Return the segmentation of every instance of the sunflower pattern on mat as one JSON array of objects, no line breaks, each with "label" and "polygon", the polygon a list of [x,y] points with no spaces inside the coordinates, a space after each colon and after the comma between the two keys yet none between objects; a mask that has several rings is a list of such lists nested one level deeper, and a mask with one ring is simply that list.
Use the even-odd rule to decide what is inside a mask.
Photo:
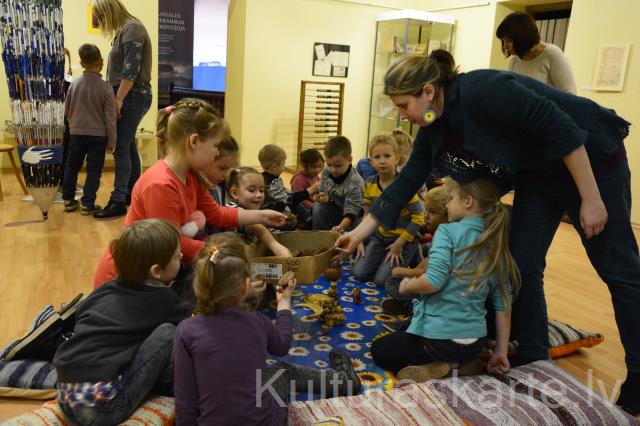
[{"label": "sunflower pattern on mat", "polygon": [[[370,350],[371,342],[380,337],[389,333],[381,324],[395,322],[398,318],[385,314],[379,306],[380,301],[386,296],[386,291],[372,283],[362,283],[353,279],[351,268],[345,263],[342,267],[343,274],[337,284],[338,299],[346,318],[345,323],[327,330],[322,328],[322,322],[317,318],[308,318],[309,315],[314,316],[312,310],[297,305],[304,302],[303,298],[310,294],[326,294],[329,288],[329,282],[323,277],[312,283],[298,285],[291,306],[297,311],[293,317],[293,336],[292,347],[285,357],[272,357],[272,359],[285,362],[291,362],[315,368],[329,368],[329,352],[334,348],[344,351],[351,357],[355,369],[362,381],[362,392],[378,389],[392,389],[395,383],[394,375],[383,370],[373,362]],[[356,285],[362,290],[361,304],[353,303],[352,292]],[[297,400],[304,400],[311,397],[304,392],[297,395]],[[275,311],[267,310],[263,312],[270,317],[275,319]]]}]

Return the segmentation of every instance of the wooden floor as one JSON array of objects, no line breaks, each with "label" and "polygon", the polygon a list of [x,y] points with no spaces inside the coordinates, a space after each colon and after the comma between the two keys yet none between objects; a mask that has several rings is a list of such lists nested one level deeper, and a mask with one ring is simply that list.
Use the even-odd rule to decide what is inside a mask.
[{"label": "wooden floor", "polygon": [[[47,222],[40,221],[41,213],[35,204],[20,201],[23,197],[14,175],[4,170],[0,175],[4,197],[0,204],[0,307],[0,347],[24,334],[37,311],[46,304],[58,305],[69,300],[79,292],[90,293],[93,273],[99,258],[110,240],[117,236],[122,226],[122,218],[109,221],[99,221],[74,213],[65,213],[61,204],[52,204]],[[589,384],[599,393],[614,400],[625,377],[624,356],[614,319],[609,293],[589,263],[577,234],[570,225],[562,223],[549,253],[546,274],[546,292],[549,309],[549,316],[586,330],[597,331],[605,335],[606,339],[601,345],[566,357],[557,361],[560,366],[584,383]],[[43,402],[0,398],[0,421],[38,406]],[[113,179],[113,172],[105,172],[97,202],[103,205],[107,202]],[[640,239],[640,231],[635,236]]]}]

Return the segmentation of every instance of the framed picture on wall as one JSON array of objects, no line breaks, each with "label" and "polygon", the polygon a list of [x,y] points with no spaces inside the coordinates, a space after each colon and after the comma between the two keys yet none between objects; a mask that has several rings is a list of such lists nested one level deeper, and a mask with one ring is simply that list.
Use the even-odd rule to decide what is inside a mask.
[{"label": "framed picture on wall", "polygon": [[316,76],[337,77],[345,78],[348,74],[348,70],[350,50],[350,45],[344,45],[316,42],[314,45],[313,54],[312,75]]}]

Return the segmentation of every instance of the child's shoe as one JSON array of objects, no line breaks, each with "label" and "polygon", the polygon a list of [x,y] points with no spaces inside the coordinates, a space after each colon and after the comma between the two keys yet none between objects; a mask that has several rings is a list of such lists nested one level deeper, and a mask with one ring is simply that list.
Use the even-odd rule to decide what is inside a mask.
[{"label": "child's shoe", "polygon": [[76,210],[80,205],[80,201],[73,199],[71,200],[64,200],[64,208],[65,212],[72,212]]},{"label": "child's shoe", "polygon": [[83,294],[79,294],[71,302],[64,304],[58,312],[53,309],[52,305],[48,305],[40,311],[33,322],[27,335],[9,344],[2,352],[0,359],[7,361],[23,359],[52,360],[55,353],[58,347],[65,339],[65,334],[72,332],[75,322],[75,313],[78,306],[83,299]]},{"label": "child's shoe", "polygon": [[93,213],[94,213],[101,210],[103,208],[99,205],[94,205],[92,206],[82,206],[82,208],[80,214],[83,215],[93,215]]},{"label": "child's shoe", "polygon": [[348,354],[334,348],[329,354],[330,367],[335,371],[342,374],[344,377],[344,385],[340,387],[338,392],[340,396],[349,396],[356,395],[360,392],[361,382],[353,367],[352,361]]},{"label": "child's shoe", "polygon": [[415,366],[409,366],[404,368],[398,372],[397,377],[398,382],[405,382],[400,385],[426,382],[426,381],[434,379],[439,379],[449,374],[451,368],[449,362],[440,361],[436,361],[431,363]]},{"label": "child's shoe", "polygon": [[392,298],[387,298],[382,301],[381,306],[384,312],[390,315],[398,315],[410,313],[412,305],[410,301],[406,302],[396,300]]}]

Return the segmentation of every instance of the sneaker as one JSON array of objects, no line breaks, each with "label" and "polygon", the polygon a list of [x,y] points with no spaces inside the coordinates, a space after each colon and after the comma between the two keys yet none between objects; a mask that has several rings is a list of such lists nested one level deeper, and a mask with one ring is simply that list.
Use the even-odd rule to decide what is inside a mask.
[{"label": "sneaker", "polygon": [[329,354],[330,368],[337,372],[342,373],[345,377],[345,384],[339,390],[339,396],[351,396],[356,395],[360,392],[361,384],[360,378],[356,373],[349,355],[342,351],[336,349],[332,349]]},{"label": "sneaker", "polygon": [[64,208],[65,212],[72,212],[74,211],[80,206],[80,202],[74,199],[72,200],[64,200]]},{"label": "sneaker", "polygon": [[83,294],[79,294],[70,302],[62,306],[60,310],[56,312],[50,304],[42,309],[34,321],[27,335],[22,338],[18,339],[7,346],[0,357],[6,361],[22,359],[31,359],[51,361],[58,347],[63,341],[67,339],[67,334],[72,332],[75,324],[75,313],[79,305],[83,299]]},{"label": "sneaker", "polygon": [[95,205],[91,206],[83,206],[80,213],[82,215],[93,215],[93,213],[94,213],[101,210],[103,208],[99,205]]},{"label": "sneaker", "polygon": [[381,302],[381,307],[385,313],[392,315],[397,315],[406,314],[411,312],[411,302],[405,302],[396,300],[392,298],[386,298]]},{"label": "sneaker", "polygon": [[437,361],[417,366],[409,366],[404,368],[398,372],[397,377],[398,382],[405,382],[400,385],[426,382],[426,381],[434,379],[439,379],[447,375],[451,370],[450,364],[448,362],[440,361]]}]

